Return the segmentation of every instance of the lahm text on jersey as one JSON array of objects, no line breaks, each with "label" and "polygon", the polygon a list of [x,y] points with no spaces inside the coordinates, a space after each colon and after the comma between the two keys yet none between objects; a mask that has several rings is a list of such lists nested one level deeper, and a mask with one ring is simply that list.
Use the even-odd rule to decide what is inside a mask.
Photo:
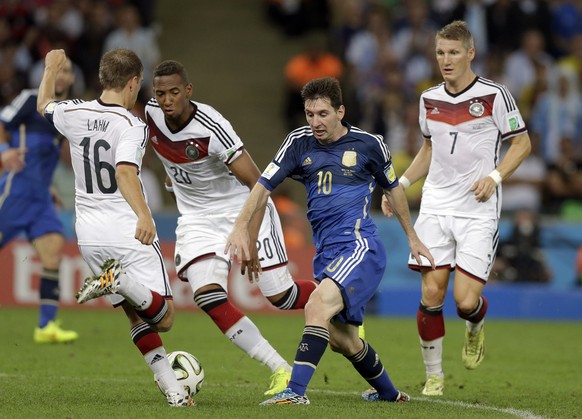
[{"label": "lahm text on jersey", "polygon": [[95,120],[87,120],[87,130],[90,131],[100,131],[105,132],[107,129],[110,122],[102,119],[97,119]]}]

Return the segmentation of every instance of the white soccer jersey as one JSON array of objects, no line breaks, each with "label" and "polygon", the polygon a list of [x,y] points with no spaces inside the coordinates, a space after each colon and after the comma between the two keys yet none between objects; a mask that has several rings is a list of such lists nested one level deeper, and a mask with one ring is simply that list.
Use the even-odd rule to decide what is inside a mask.
[{"label": "white soccer jersey", "polygon": [[122,195],[117,185],[115,174],[116,165],[121,162],[132,163],[140,169],[148,138],[147,127],[143,121],[121,106],[104,104],[99,99],[87,102],[76,100],[49,103],[45,111],[46,118],[69,140],[72,164],[75,176],[75,194],[76,230],[79,245],[113,245],[134,244],[137,216]]},{"label": "white soccer jersey", "polygon": [[165,122],[163,113],[155,99],[151,99],[146,107],[146,117],[150,132],[152,146],[162,162],[168,175],[172,181],[178,209],[182,216],[203,216],[232,211],[238,214],[249,193],[248,187],[240,182],[230,173],[227,164],[233,161],[242,153],[243,143],[228,121],[212,107],[203,103],[193,102],[195,109],[192,117],[183,128],[176,132],[170,131]]},{"label": "white soccer jersey", "polygon": [[470,189],[476,181],[488,175],[497,166],[501,141],[519,134],[526,132],[525,124],[513,98],[505,87],[489,80],[478,77],[463,92],[456,94],[447,93],[444,82],[423,92],[420,99],[420,112],[419,121],[421,130],[425,138],[432,141],[432,157],[429,173],[423,188],[421,211],[426,213],[477,218],[498,218],[500,214],[501,198],[501,184],[495,193],[487,202],[479,203]]}]

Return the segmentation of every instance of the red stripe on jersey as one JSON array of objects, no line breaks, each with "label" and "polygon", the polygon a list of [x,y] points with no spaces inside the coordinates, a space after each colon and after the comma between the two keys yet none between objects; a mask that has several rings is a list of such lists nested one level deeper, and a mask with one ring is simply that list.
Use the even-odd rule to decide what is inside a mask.
[{"label": "red stripe on jersey", "polygon": [[458,103],[453,103],[432,99],[424,98],[424,103],[427,119],[448,124],[454,126],[466,122],[481,118],[488,117],[492,115],[493,104],[496,94],[491,94],[486,96],[478,97]]},{"label": "red stripe on jersey", "polygon": [[148,115],[147,122],[150,132],[150,140],[155,150],[166,159],[174,163],[186,163],[198,160],[208,156],[208,152],[210,137],[200,138],[195,138],[178,141],[171,140],[165,135],[162,132]]}]

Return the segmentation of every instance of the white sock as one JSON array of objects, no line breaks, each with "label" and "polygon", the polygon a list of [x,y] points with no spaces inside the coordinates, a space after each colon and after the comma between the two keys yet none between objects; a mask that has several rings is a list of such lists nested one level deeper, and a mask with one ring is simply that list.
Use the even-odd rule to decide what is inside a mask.
[{"label": "white sock", "polygon": [[124,273],[122,273],[123,276],[120,281],[120,286],[117,293],[123,296],[132,306],[138,310],[145,310],[151,305],[153,298],[151,290],[134,280]]},{"label": "white sock", "polygon": [[480,331],[484,324],[484,319],[483,319],[477,323],[473,323],[467,320],[466,323],[467,330],[469,331],[471,335],[473,335],[479,331]]},{"label": "white sock", "polygon": [[164,347],[159,347],[144,355],[144,359],[154,374],[154,377],[161,389],[166,393],[169,391],[176,392],[184,392],[183,386],[179,384],[174,372],[168,361]]},{"label": "white sock", "polygon": [[442,361],[443,341],[444,337],[441,337],[434,340],[429,341],[425,341],[419,338],[421,346],[421,351],[426,371],[426,376],[433,375],[437,375],[441,378],[444,378],[444,374],[442,368]]},{"label": "white sock", "polygon": [[244,316],[228,330],[225,334],[233,343],[245,352],[252,358],[257,360],[271,369],[272,373],[281,367],[285,367],[290,373],[291,369],[289,365],[277,352],[261,334],[259,330],[253,322],[248,317]]}]

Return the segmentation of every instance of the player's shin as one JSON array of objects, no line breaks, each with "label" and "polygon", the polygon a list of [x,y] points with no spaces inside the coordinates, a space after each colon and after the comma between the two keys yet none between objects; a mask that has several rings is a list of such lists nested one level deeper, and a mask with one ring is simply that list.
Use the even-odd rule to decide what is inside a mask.
[{"label": "player's shin", "polygon": [[288,386],[296,393],[300,395],[305,395],[306,389],[326,349],[329,342],[329,331],[322,327],[318,326],[312,326],[306,325],[303,334],[302,338],[297,350],[290,382]]},{"label": "player's shin", "polygon": [[379,399],[393,401],[397,399],[399,392],[394,386],[376,352],[366,341],[363,341],[364,345],[363,349],[354,355],[345,357],[350,361],[361,376],[373,387],[378,391]]}]

